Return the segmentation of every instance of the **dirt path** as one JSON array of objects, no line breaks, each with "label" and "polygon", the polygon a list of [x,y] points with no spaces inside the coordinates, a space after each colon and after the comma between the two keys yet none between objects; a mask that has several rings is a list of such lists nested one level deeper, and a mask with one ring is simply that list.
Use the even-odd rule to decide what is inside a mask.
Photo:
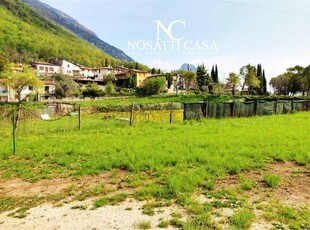
[{"label": "dirt path", "polygon": [[[115,206],[107,206],[92,210],[93,204],[92,198],[85,201],[62,202],[62,206],[56,207],[51,204],[43,204],[28,210],[25,218],[20,219],[7,216],[14,211],[11,211],[0,214],[0,229],[12,230],[19,229],[79,229],[102,229],[107,230],[118,229],[122,230],[137,229],[137,224],[143,221],[150,223],[152,229],[161,229],[156,226],[162,220],[171,220],[171,212],[180,212],[180,208],[173,206],[161,208],[155,208],[155,216],[148,216],[142,213],[145,202],[140,202],[133,199],[129,198]],[[239,177],[242,176],[255,180],[257,184],[253,189],[246,192],[249,197],[249,201],[254,204],[258,200],[262,200],[267,201],[271,198],[275,198],[282,203],[295,207],[300,207],[310,205],[310,177],[309,168],[290,162],[282,163],[278,162],[271,164],[267,164],[265,170],[247,172],[237,175],[230,175],[216,183],[215,190],[223,188],[235,188],[239,186]],[[117,178],[112,178],[111,173],[106,173],[95,176],[86,176],[75,180],[69,179],[44,180],[34,183],[26,182],[18,179],[7,181],[0,183],[0,195],[10,197],[39,196],[57,195],[71,186],[76,186],[77,189],[96,185],[97,184],[105,184],[116,191],[120,191],[127,188],[122,185],[122,177],[126,176],[126,171],[120,171]],[[274,173],[281,176],[281,184],[274,189],[270,189],[263,181],[263,177],[267,172]],[[263,220],[259,220],[252,224],[251,229],[268,229],[273,226]],[[224,208],[219,211],[223,218],[227,218],[233,214],[234,210],[230,208]],[[221,226],[225,229],[225,223]],[[202,201],[206,202],[203,196]],[[175,229],[170,226],[168,229]]]},{"label": "dirt path", "polygon": [[[91,229],[95,230],[116,230],[137,229],[137,224],[143,221],[150,222],[152,229],[161,229],[157,227],[160,220],[168,220],[173,208],[171,207],[157,209],[154,216],[142,215],[142,207],[145,202],[140,202],[130,199],[129,199],[124,202],[116,206],[107,206],[93,210],[87,209],[91,206],[91,202],[73,202],[56,208],[49,204],[45,204],[28,210],[28,215],[22,219],[18,219],[6,216],[11,212],[4,213],[0,215],[0,229],[13,230],[27,230],[34,229],[43,230],[66,229],[66,230],[73,229],[87,230]],[[86,210],[75,209],[74,207],[84,207]],[[170,227],[167,229],[175,229]]]}]

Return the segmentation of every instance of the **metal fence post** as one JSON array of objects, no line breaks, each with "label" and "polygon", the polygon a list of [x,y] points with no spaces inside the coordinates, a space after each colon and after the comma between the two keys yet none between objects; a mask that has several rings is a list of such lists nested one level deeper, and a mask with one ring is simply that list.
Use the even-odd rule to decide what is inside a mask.
[{"label": "metal fence post", "polygon": [[171,101],[170,108],[170,115],[169,119],[171,120],[169,120],[171,124],[172,122],[172,108],[173,110],[172,106],[173,108],[173,104]]},{"label": "metal fence post", "polygon": [[78,114],[78,127],[80,131],[81,128],[81,105],[79,105]]},{"label": "metal fence post", "polygon": [[133,119],[134,107],[134,103],[132,103],[130,117],[130,127],[133,123]]},{"label": "metal fence post", "polygon": [[16,152],[16,116],[14,112],[12,119],[12,126],[13,142],[13,153],[15,156]]}]

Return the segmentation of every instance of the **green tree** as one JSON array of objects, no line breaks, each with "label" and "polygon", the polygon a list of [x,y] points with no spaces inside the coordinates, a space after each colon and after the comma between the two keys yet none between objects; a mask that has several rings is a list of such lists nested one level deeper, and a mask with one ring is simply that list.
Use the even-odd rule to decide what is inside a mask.
[{"label": "green tree", "polygon": [[133,75],[128,73],[127,75],[126,73],[127,84],[127,88],[136,88],[137,84],[136,77],[136,75]]},{"label": "green tree", "polygon": [[96,97],[103,96],[104,94],[103,90],[101,90],[96,82],[92,82],[94,83],[87,83],[87,85],[86,85],[84,90],[82,92],[83,96],[86,97]]},{"label": "green tree", "polygon": [[78,84],[68,77],[61,75],[56,75],[52,78],[56,80],[56,82],[55,93],[56,97],[60,98],[71,97],[76,97],[80,96],[80,92],[81,93],[79,84]]},{"label": "green tree", "polygon": [[290,84],[290,74],[286,73],[283,74],[276,77],[271,78],[270,83],[269,83],[273,88],[275,90],[275,94],[282,95],[287,95],[289,94]]},{"label": "green tree", "polygon": [[236,86],[240,85],[240,76],[238,74],[231,72],[230,74],[229,72],[229,77],[227,79],[227,83],[231,88],[232,86],[232,95],[235,95]]},{"label": "green tree", "polygon": [[168,89],[170,89],[172,84],[173,84],[173,74],[171,73],[166,73],[165,76],[166,76],[167,84]]},{"label": "green tree", "polygon": [[108,84],[106,85],[105,92],[108,93],[106,94],[110,96],[115,93],[115,87],[113,83],[112,82],[108,82]]},{"label": "green tree", "polygon": [[260,81],[260,85],[259,87],[255,89],[257,93],[257,94],[262,95],[264,94],[263,85],[264,84],[263,79],[263,75],[262,68],[261,64],[258,64],[257,66],[257,70],[256,75],[257,77]]},{"label": "green tree", "polygon": [[207,80],[207,72],[205,68],[204,64],[200,65],[198,65],[196,73],[197,84],[200,90],[202,91],[204,86],[206,86]]},{"label": "green tree", "polygon": [[248,88],[248,94],[251,94],[253,89],[258,88],[260,85],[260,80],[257,78],[256,73],[256,68],[254,67],[249,64],[240,68],[240,75],[243,79],[243,82],[241,92],[243,92],[246,85]]},{"label": "green tree", "polygon": [[305,92],[305,87],[303,75],[304,68],[300,66],[296,65],[295,67],[289,68],[287,69],[287,73],[290,77],[290,88],[289,90],[293,95],[297,93],[298,92],[302,92],[304,96]]},{"label": "green tree", "polygon": [[165,90],[166,82],[166,78],[164,77],[155,77],[148,79],[145,84],[143,88],[147,94],[151,95],[158,94],[163,91]]},{"label": "green tree", "polygon": [[211,74],[212,81],[215,82],[214,79],[215,81],[215,74],[214,65],[212,65]]},{"label": "green tree", "polygon": [[310,94],[310,65],[308,65],[308,66],[304,68],[303,72],[303,76],[305,84],[305,91],[308,97]]},{"label": "green tree", "polygon": [[219,83],[218,69],[217,65],[216,63],[214,73],[215,77],[213,81],[215,82],[213,83]]},{"label": "green tree", "polygon": [[3,70],[0,74],[0,78],[4,79],[3,85],[14,91],[18,101],[18,109],[16,119],[16,124],[18,123],[22,106],[22,100],[24,100],[24,98],[30,95],[23,95],[23,90],[27,87],[31,87],[38,93],[44,86],[43,82],[38,78],[33,70],[27,67],[22,67],[22,68],[18,70],[14,70],[13,66],[11,65],[6,65],[3,69]]},{"label": "green tree", "polygon": [[109,66],[108,59],[106,57],[104,66],[107,67]]},{"label": "green tree", "polygon": [[111,73],[108,74],[104,76],[103,75],[103,80],[104,84],[107,84],[109,82],[113,82],[115,80],[115,76]]},{"label": "green tree", "polygon": [[194,84],[196,80],[196,75],[195,73],[191,71],[187,71],[181,70],[180,72],[179,70],[180,77],[184,79],[185,81],[185,89],[188,90],[189,90],[190,86]]},{"label": "green tree", "polygon": [[1,56],[0,57],[0,73],[4,71],[6,66],[7,66],[9,62],[8,61],[5,57]]},{"label": "green tree", "polygon": [[267,94],[267,81],[265,75],[265,70],[263,70],[262,79],[262,83],[263,81],[262,86],[262,94],[265,95]]}]

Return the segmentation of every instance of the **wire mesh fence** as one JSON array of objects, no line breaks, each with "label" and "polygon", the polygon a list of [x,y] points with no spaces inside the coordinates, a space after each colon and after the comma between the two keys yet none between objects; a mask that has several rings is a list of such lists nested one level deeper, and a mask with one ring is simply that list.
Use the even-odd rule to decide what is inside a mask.
[{"label": "wire mesh fence", "polygon": [[258,116],[278,114],[285,114],[293,112],[304,111],[309,111],[310,107],[310,100],[277,100],[273,101],[263,100],[254,100],[256,101],[236,102],[214,103],[203,102],[199,103],[184,103],[184,120],[198,119],[203,118],[219,118],[217,119],[228,117],[245,117]]},{"label": "wire mesh fence", "polygon": [[[296,111],[309,111],[310,107],[310,100],[254,100],[256,101],[236,102],[214,103],[203,102],[199,103],[177,103],[137,104],[109,107],[103,107],[81,108],[74,104],[48,104],[46,108],[32,109],[23,107],[19,112],[17,106],[0,106],[0,124],[1,128],[0,137],[0,148],[12,148],[11,143],[17,142],[25,138],[34,138],[39,135],[47,135],[51,137],[61,132],[74,133],[81,130],[95,131],[100,126],[111,125],[110,120],[120,126],[133,125],[137,125],[148,122],[155,122],[166,123],[181,122],[185,120],[208,118],[245,117],[292,113]],[[14,125],[14,121],[18,114],[18,120]]]}]

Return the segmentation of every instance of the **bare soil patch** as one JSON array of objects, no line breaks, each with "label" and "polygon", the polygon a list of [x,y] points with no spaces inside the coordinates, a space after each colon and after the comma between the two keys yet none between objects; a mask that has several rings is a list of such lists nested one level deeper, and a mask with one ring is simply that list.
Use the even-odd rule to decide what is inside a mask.
[{"label": "bare soil patch", "polygon": [[[112,182],[112,176],[110,172],[108,173],[103,173],[98,175],[88,176],[84,176],[80,178],[76,179],[70,178],[60,178],[49,180],[43,180],[33,183],[21,180],[22,179],[17,179],[5,181],[0,181],[0,196],[21,197],[36,196],[40,196],[55,195],[60,193],[66,189],[72,186],[81,187],[86,188],[92,185],[101,184],[106,184],[110,187],[118,187],[118,183]],[[122,170],[117,171],[117,176],[120,178],[126,176],[126,172]],[[121,184],[121,178],[119,182]]]},{"label": "bare soil patch", "polygon": [[[310,170],[306,166],[302,166],[292,162],[276,162],[274,163],[270,163],[265,166],[264,170],[251,171],[236,175],[229,175],[224,179],[217,181],[215,188],[217,190],[223,188],[235,188],[240,185],[239,177],[243,177],[251,179],[256,181],[257,185],[251,190],[247,192],[251,199],[265,198],[267,194],[272,194],[272,197],[286,204],[297,206],[309,204],[310,196]],[[266,173],[271,173],[279,175],[281,177],[281,181],[279,185],[275,188],[269,188],[263,180],[263,178]]]}]

